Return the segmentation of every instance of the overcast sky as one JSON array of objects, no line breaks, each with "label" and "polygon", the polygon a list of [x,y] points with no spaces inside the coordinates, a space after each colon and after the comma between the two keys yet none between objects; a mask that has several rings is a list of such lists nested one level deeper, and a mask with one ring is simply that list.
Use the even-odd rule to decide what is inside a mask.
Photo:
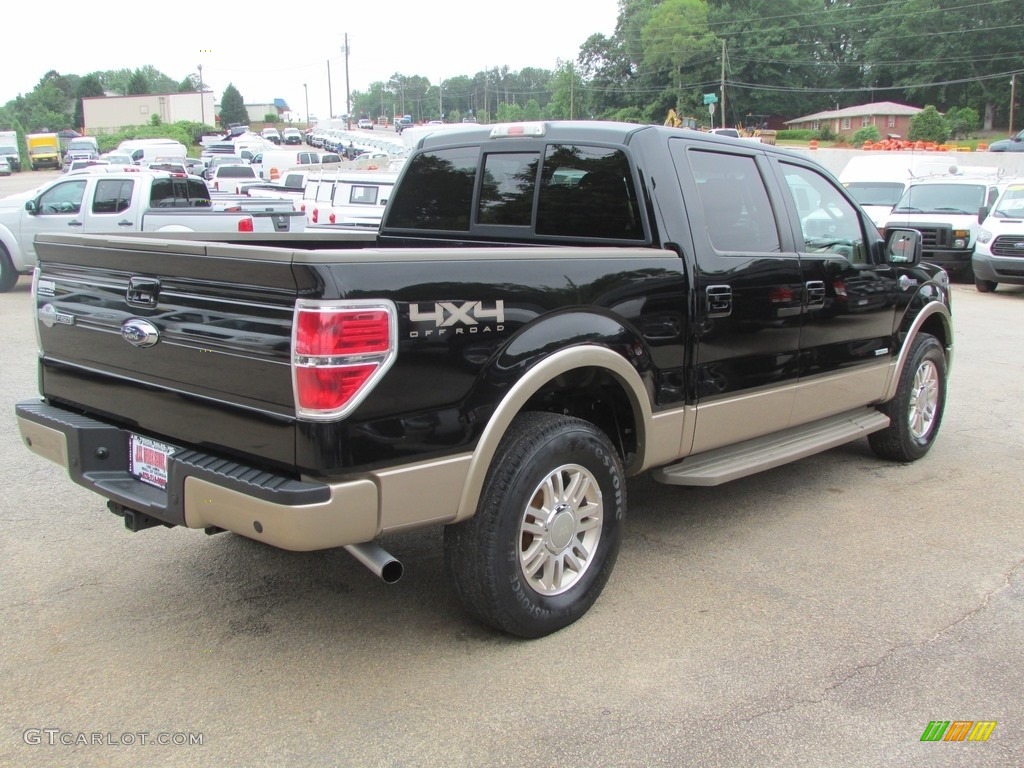
[{"label": "overcast sky", "polygon": [[[4,41],[0,46],[0,105],[33,89],[48,70],[78,75],[104,70],[153,66],[179,82],[202,65],[203,80],[219,101],[225,87],[233,82],[247,103],[265,103],[282,97],[299,119],[306,113],[304,83],[308,84],[309,112],[326,118],[330,101],[336,114],[344,112],[345,79],[344,37],[348,34],[350,91],[366,90],[372,82],[386,80],[395,73],[426,76],[431,82],[507,64],[513,71],[528,67],[554,69],[558,60],[574,60],[582,43],[593,33],[613,34],[619,0],[394,0],[335,3],[269,2],[143,2],[96,6],[63,0],[51,0],[38,8],[29,3],[7,3],[3,16]],[[41,27],[39,15],[43,7],[56,13]],[[284,13],[271,11],[287,7],[320,9]]]}]

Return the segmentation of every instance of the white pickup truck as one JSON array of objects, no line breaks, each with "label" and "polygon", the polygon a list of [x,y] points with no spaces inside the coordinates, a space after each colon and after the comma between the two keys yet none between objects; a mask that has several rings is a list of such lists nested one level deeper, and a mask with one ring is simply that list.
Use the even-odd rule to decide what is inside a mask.
[{"label": "white pickup truck", "polygon": [[143,232],[245,232],[292,233],[304,230],[305,215],[260,201],[261,210],[214,203],[205,182],[201,179],[162,172],[125,171],[114,173],[77,175],[60,178],[40,188],[28,198],[23,195],[0,200],[0,292],[9,291],[16,284],[19,274],[29,274],[36,265],[34,238],[41,233],[120,234]]}]

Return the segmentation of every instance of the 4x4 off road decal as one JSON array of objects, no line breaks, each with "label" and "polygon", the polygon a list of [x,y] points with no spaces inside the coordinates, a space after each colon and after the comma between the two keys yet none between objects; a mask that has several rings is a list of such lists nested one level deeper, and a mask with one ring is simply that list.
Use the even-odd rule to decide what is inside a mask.
[{"label": "4x4 off road decal", "polygon": [[496,300],[490,308],[480,301],[456,302],[438,302],[431,304],[413,303],[409,305],[409,320],[414,329],[409,331],[409,338],[414,338],[434,336],[485,333],[504,330],[504,300]]}]

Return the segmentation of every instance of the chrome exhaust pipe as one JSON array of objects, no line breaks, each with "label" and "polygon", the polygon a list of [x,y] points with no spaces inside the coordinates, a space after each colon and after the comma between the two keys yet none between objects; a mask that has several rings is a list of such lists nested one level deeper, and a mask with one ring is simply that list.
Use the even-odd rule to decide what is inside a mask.
[{"label": "chrome exhaust pipe", "polygon": [[395,558],[374,541],[363,543],[344,545],[344,548],[362,564],[388,584],[394,584],[400,579],[404,571],[404,567],[400,561]]}]

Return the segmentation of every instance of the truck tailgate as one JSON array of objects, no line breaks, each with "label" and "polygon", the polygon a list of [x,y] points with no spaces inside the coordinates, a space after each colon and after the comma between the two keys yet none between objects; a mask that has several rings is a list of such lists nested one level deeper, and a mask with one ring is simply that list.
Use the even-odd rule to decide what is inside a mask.
[{"label": "truck tailgate", "polygon": [[51,401],[102,414],[127,429],[239,456],[256,456],[286,466],[294,466],[294,408],[289,357],[293,305],[299,289],[288,250],[145,238],[57,235],[37,239],[40,262],[35,298],[41,347],[40,390]]}]

